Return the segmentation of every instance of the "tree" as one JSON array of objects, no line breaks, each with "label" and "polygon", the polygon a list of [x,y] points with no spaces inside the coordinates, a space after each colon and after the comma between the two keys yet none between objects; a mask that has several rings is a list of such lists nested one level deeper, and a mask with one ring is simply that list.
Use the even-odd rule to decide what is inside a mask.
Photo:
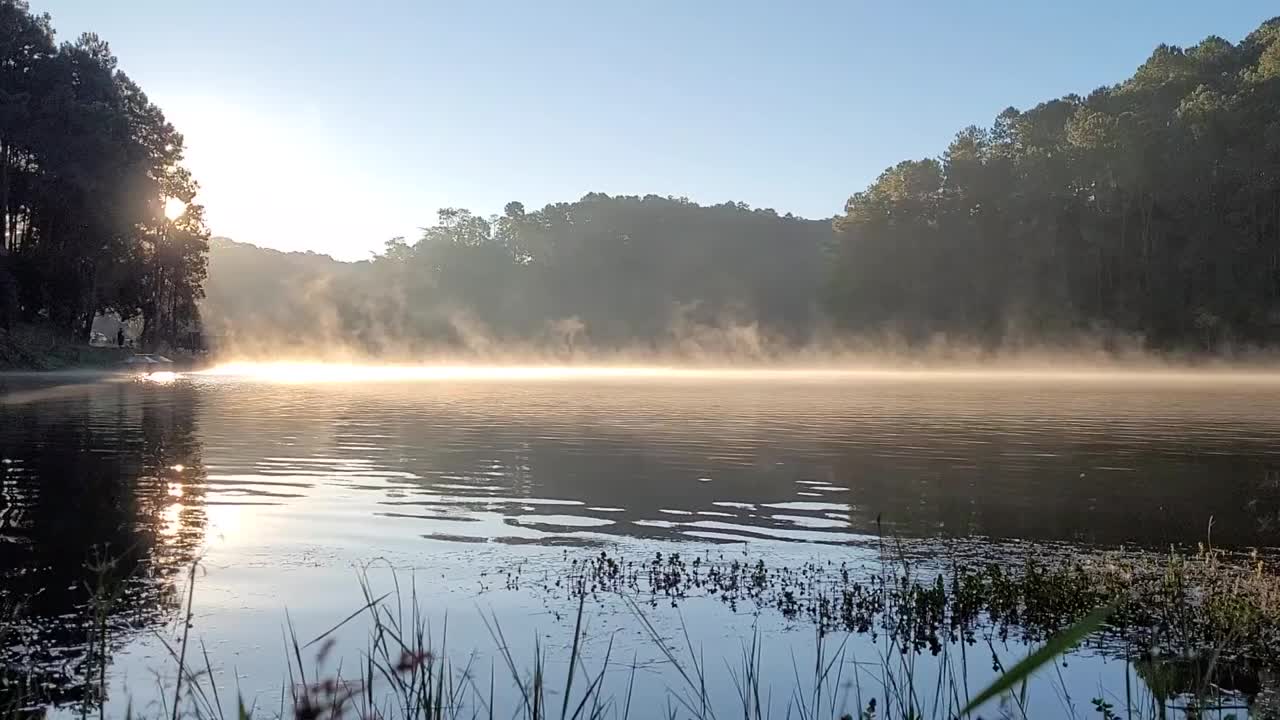
[{"label": "tree", "polygon": [[44,318],[69,332],[86,336],[96,314],[112,310],[127,318],[142,314],[148,326],[164,328],[156,337],[172,342],[182,323],[193,318],[204,275],[204,245],[208,238],[199,208],[191,209],[169,239],[163,211],[166,197],[192,203],[197,187],[182,165],[183,139],[142,91],[120,68],[106,41],[91,33],[56,47],[48,15],[33,15],[24,1],[0,0],[0,252],[8,256],[21,314],[28,320]]},{"label": "tree", "polygon": [[[322,340],[317,346],[351,345],[368,354],[405,353],[466,348],[479,352],[506,345],[562,352],[582,349],[653,348],[704,351],[757,334],[776,340],[778,348],[809,340],[819,324],[814,289],[820,277],[822,247],[832,234],[827,223],[790,218],[733,203],[711,207],[659,196],[615,197],[592,193],[573,203],[558,203],[530,212],[519,202],[507,203],[502,215],[487,219],[462,209],[445,209],[415,243],[394,239],[371,263],[314,265],[311,257],[259,251],[256,264],[245,246],[216,244],[206,313],[218,334],[250,332],[260,337],[295,338],[299,326]],[[272,284],[276,293],[265,299],[258,285],[265,281],[247,267],[271,263],[269,276],[294,278]],[[261,306],[288,309],[267,317]],[[250,306],[239,301],[250,294],[259,299]]]},{"label": "tree", "polygon": [[1215,36],[1187,49],[1161,44],[1131,78],[1083,97],[1071,95],[1022,111],[1010,108],[998,116],[990,129],[966,128],[939,159],[903,164],[887,171],[868,190],[853,196],[835,226],[838,236],[827,278],[827,307],[839,324],[858,331],[892,329],[917,342],[941,333],[993,346],[1101,332],[1104,337],[1142,337],[1152,347],[1214,349],[1226,346],[1267,344],[1280,340],[1280,79],[1280,19],[1267,22],[1237,46]]}]

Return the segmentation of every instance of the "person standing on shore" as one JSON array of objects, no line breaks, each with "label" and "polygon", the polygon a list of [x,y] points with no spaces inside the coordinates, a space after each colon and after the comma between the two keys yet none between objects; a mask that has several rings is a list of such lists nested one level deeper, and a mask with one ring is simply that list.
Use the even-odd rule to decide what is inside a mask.
[{"label": "person standing on shore", "polygon": [[123,349],[125,342],[125,336],[123,331],[123,327],[118,328],[116,339],[118,347]]}]

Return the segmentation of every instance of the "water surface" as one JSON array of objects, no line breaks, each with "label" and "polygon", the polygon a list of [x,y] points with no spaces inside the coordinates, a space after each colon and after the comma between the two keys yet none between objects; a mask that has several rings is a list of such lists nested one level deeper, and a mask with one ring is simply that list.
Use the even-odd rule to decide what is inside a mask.
[{"label": "water surface", "polygon": [[[96,377],[6,376],[0,413],[0,592],[7,601],[34,597],[18,645],[50,668],[49,687],[74,699],[73,668],[85,635],[65,619],[81,612],[94,558],[112,556],[135,572],[112,612],[130,628],[119,636],[113,694],[147,695],[147,668],[165,661],[148,634],[172,626],[190,562],[202,558],[196,625],[228,675],[265,692],[280,684],[279,637],[284,608],[303,629],[322,630],[360,605],[354,570],[375,558],[423,578],[422,594],[441,612],[453,608],[458,642],[487,639],[474,612],[479,605],[545,622],[553,631],[565,608],[526,592],[500,593],[502,569],[521,562],[551,572],[571,554],[602,547],[621,552],[737,553],[783,560],[866,558],[883,536],[960,549],[968,562],[1036,544],[1051,548],[1191,545],[1209,538],[1216,546],[1270,547],[1280,529],[1280,384],[1269,377],[1205,377],[931,374],[666,374],[504,375],[385,377],[376,382],[295,382],[308,378],[195,375],[155,382]],[[719,639],[736,642],[740,632],[729,629]]]}]

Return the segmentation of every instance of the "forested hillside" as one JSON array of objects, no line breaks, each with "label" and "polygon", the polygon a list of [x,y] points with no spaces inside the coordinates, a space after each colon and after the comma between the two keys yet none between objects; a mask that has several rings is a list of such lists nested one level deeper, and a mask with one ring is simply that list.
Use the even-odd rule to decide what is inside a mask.
[{"label": "forested hillside", "polygon": [[1154,348],[1214,349],[1226,345],[1273,344],[1280,340],[1280,21],[1269,21],[1237,45],[1215,36],[1187,49],[1161,45],[1131,77],[1116,85],[1051,100],[1024,112],[1010,107],[988,128],[964,128],[940,157],[904,162],[885,171],[869,188],[853,196],[835,225],[842,238],[829,270],[825,298],[832,316],[850,333],[889,327],[915,340],[939,333],[995,345],[1014,339],[1043,339],[1081,331],[1133,333]]},{"label": "forested hillside", "polygon": [[805,220],[733,203],[704,207],[679,198],[592,195],[530,211],[514,201],[493,218],[449,208],[419,238],[395,240],[370,261],[355,264],[227,246],[215,252],[206,313],[214,332],[262,347],[317,342],[372,354],[456,347],[488,349],[507,343],[560,350],[634,348],[759,354],[853,337],[894,338],[917,345],[941,340],[993,349],[1090,337],[1137,342],[1150,349],[1210,351],[1280,343],[1280,20],[1272,20],[1237,44],[1213,36],[1188,49],[1161,45],[1131,77],[1115,85],[999,113],[992,126],[963,128],[939,157],[902,162],[853,197],[834,222]]},{"label": "forested hillside", "polygon": [[457,347],[480,349],[498,344],[563,350],[643,348],[666,349],[683,344],[689,350],[748,350],[760,343],[794,344],[807,340],[821,318],[815,290],[822,282],[822,249],[831,237],[830,223],[802,220],[733,204],[703,207],[677,198],[589,195],[574,203],[561,203],[529,213],[517,202],[508,204],[503,215],[485,219],[464,210],[446,209],[413,245],[397,238],[374,260],[340,264],[323,256],[267,251],[224,241],[215,242],[205,314],[210,332],[243,348],[302,344],[345,345],[361,353],[404,352]]}]

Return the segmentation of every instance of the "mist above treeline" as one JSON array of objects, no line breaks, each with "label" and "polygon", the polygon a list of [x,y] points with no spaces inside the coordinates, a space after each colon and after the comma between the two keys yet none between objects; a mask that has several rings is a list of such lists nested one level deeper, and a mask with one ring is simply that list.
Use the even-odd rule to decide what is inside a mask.
[{"label": "mist above treeline", "polygon": [[314,358],[339,355],[408,358],[448,350],[499,357],[503,350],[537,350],[556,356],[617,352],[769,358],[794,350],[864,347],[890,337],[899,348],[961,347],[983,351],[1084,346],[1099,351],[1239,352],[1280,343],[1280,23],[1271,19],[1237,45],[1215,36],[1187,49],[1163,45],[1125,82],[999,114],[990,127],[965,127],[937,158],[902,162],[852,198],[834,221],[813,221],[734,203],[706,206],[671,197],[591,195],[531,211],[514,201],[492,218],[447,208],[419,238],[393,240],[372,260],[348,264],[315,255],[279,253],[223,241],[214,243],[205,312],[207,327],[231,349],[247,355],[297,350]]}]

